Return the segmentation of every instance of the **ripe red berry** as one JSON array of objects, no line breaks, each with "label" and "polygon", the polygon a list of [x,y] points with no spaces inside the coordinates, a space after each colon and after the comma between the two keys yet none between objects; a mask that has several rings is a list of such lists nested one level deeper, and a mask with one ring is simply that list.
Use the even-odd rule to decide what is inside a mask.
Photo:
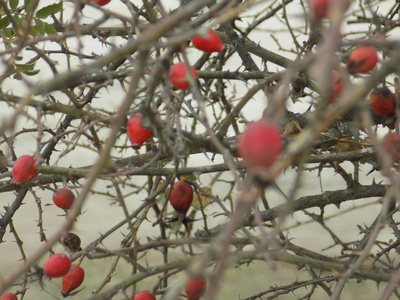
[{"label": "ripe red berry", "polygon": [[[186,65],[182,62],[178,63],[171,66],[169,72],[169,79],[173,86],[179,89],[186,90],[189,88],[190,84],[187,78],[187,76]],[[199,78],[197,71],[192,67],[190,67],[192,74],[195,79]]]},{"label": "ripe red berry", "polygon": [[144,291],[136,292],[135,295],[134,300],[156,300],[156,297],[150,292],[146,290],[142,290]]},{"label": "ripe red berry", "polygon": [[352,51],[349,57],[348,62],[346,66],[350,74],[362,73],[366,73],[373,69],[379,60],[376,49],[371,46],[359,46]]},{"label": "ripe red berry", "polygon": [[72,205],[75,199],[75,196],[72,191],[66,188],[60,188],[53,194],[52,198],[55,205],[63,209],[69,209]]},{"label": "ripe red berry", "polygon": [[128,136],[130,140],[133,147],[135,148],[139,148],[153,136],[153,131],[142,127],[141,122],[142,114],[138,113],[131,116],[127,123],[127,128]]},{"label": "ripe red berry", "polygon": [[84,279],[84,274],[85,276],[84,270],[78,265],[73,265],[72,264],[67,274],[64,275],[62,279],[62,295],[65,297],[73,290],[80,286],[82,283]]},{"label": "ripe red berry", "polygon": [[176,212],[180,215],[181,215],[185,216],[190,207],[192,203],[193,197],[193,190],[192,186],[188,183],[182,180],[181,181],[175,182],[173,185],[169,198],[172,206]]},{"label": "ripe red berry", "polygon": [[27,155],[23,155],[16,160],[13,166],[12,173],[14,182],[20,184],[18,183],[22,183],[26,181],[31,181],[37,175],[38,171],[36,167],[35,166],[35,159],[31,156]]},{"label": "ripe red berry", "polygon": [[397,133],[389,132],[383,139],[383,143],[386,149],[392,158],[394,162],[400,162],[400,137]]},{"label": "ripe red berry", "polygon": [[9,292],[5,294],[4,294],[1,299],[2,300],[18,300],[17,296],[13,293]]},{"label": "ripe red berry", "polygon": [[396,98],[394,94],[386,87],[382,87],[384,88],[379,88],[372,92],[370,96],[370,104],[375,113],[376,113],[381,116],[391,116],[395,114],[396,102]]},{"label": "ripe red berry", "polygon": [[186,286],[185,288],[185,292],[188,300],[198,300],[204,293],[206,289],[206,280],[203,278],[192,278]]},{"label": "ripe red berry", "polygon": [[69,270],[71,265],[71,263],[70,258],[66,255],[61,253],[57,253],[49,257],[42,267],[47,276],[51,278],[60,277],[64,276]]},{"label": "ripe red berry", "polygon": [[330,83],[333,90],[332,93],[329,98],[329,103],[333,103],[341,94],[343,90],[344,86],[344,82],[341,79],[341,75],[339,71],[333,70],[331,76],[331,81]]},{"label": "ripe red berry", "polygon": [[200,50],[206,52],[222,52],[224,48],[224,46],[219,37],[213,30],[209,30],[205,35],[200,36],[196,36],[192,38],[192,42],[195,47]]},{"label": "ripe red berry", "polygon": [[238,152],[247,166],[257,171],[269,168],[275,161],[283,148],[283,144],[279,127],[274,123],[268,120],[262,119],[259,121],[251,123],[245,131],[240,135],[238,143]]},{"label": "ripe red berry", "polygon": [[315,19],[315,20],[319,21],[322,19],[327,17],[329,6],[331,4],[332,0],[311,0],[310,3],[310,14],[311,18]]},{"label": "ripe red berry", "polygon": [[95,2],[97,5],[102,6],[103,6],[109,3],[111,0],[89,0],[89,2]]},{"label": "ripe red berry", "polygon": [[[334,0],[310,0],[310,17],[313,19],[317,21],[321,21],[321,19],[328,17],[330,17],[328,15],[329,9],[331,4],[334,3]],[[343,1],[344,8],[343,6],[344,11],[345,10],[350,6],[351,2],[352,1],[346,0]]]}]

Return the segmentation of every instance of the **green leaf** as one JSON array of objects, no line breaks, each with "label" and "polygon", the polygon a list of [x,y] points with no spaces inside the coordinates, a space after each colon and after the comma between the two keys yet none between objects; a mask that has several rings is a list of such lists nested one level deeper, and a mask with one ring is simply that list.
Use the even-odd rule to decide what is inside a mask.
[{"label": "green leaf", "polygon": [[33,76],[38,74],[40,71],[39,69],[37,69],[33,70],[23,71],[24,74],[29,76]]},{"label": "green leaf", "polygon": [[181,178],[186,179],[193,181],[196,181],[197,179],[195,175],[193,174],[187,174],[189,175],[185,175],[181,176]]},{"label": "green leaf", "polygon": [[45,23],[42,21],[38,19],[35,19],[36,27],[38,31],[39,29],[39,31],[43,36],[46,32],[45,31]]},{"label": "green leaf", "polygon": [[32,63],[28,64],[15,64],[15,65],[21,73],[26,74],[24,75],[32,76],[38,74],[40,70],[38,69],[34,69],[35,63]]},{"label": "green leaf", "polygon": [[15,64],[16,67],[22,72],[26,71],[30,71],[34,69],[35,63],[30,63],[32,64]]},{"label": "green leaf", "polygon": [[8,38],[14,37],[12,36],[14,35],[12,31],[6,28],[5,27],[4,32],[5,36]]},{"label": "green leaf", "polygon": [[11,20],[7,17],[3,17],[5,18],[1,18],[0,21],[0,29],[6,28],[11,22]]},{"label": "green leaf", "polygon": [[14,10],[18,7],[19,1],[20,0],[11,0],[9,1],[10,7],[13,11]]},{"label": "green leaf", "polygon": [[24,0],[24,8],[26,12],[30,11],[32,7],[32,0]]},{"label": "green leaf", "polygon": [[47,34],[56,34],[57,32],[57,30],[52,26],[46,23],[44,25],[44,29]]},{"label": "green leaf", "polygon": [[28,32],[32,35],[37,35],[41,33],[39,29],[32,27],[31,26],[28,30]]},{"label": "green leaf", "polygon": [[38,11],[37,10],[36,17],[39,18],[44,19],[53,14],[55,14],[61,11],[62,9],[62,2],[54,4],[44,7]]}]

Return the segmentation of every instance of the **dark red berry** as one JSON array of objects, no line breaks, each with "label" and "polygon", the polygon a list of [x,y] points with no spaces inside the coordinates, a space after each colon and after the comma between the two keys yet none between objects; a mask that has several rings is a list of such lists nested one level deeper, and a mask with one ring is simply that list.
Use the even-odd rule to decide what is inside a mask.
[{"label": "dark red berry", "polygon": [[135,294],[134,300],[156,300],[156,297],[150,292],[146,290],[141,291],[137,292]]},{"label": "dark red berry", "polygon": [[396,102],[396,98],[394,94],[386,87],[382,87],[384,88],[379,88],[373,91],[370,96],[370,104],[375,113],[381,116],[392,116],[395,114]]},{"label": "dark red berry", "polygon": [[371,46],[359,46],[352,51],[349,57],[348,62],[346,66],[350,74],[363,73],[367,73],[374,68],[379,60],[376,49]]},{"label": "dark red berry", "polygon": [[188,300],[198,300],[204,293],[206,289],[206,280],[203,278],[192,278],[186,286],[185,288],[185,292]]},{"label": "dark red berry", "polygon": [[169,198],[172,206],[177,213],[181,215],[186,215],[186,214],[190,207],[192,203],[193,197],[193,190],[192,186],[188,183],[182,180],[181,181],[175,182],[173,185]]},{"label": "dark red berry", "polygon": [[17,296],[16,295],[16,294],[9,292],[5,294],[4,294],[1,299],[2,300],[18,300]]},{"label": "dark red berry", "polygon": [[93,2],[100,6],[103,6],[109,3],[111,0],[88,0],[89,2]]},{"label": "dark red berry", "polygon": [[[334,2],[334,0],[310,0],[310,17],[316,21],[320,21],[324,18],[330,17],[328,15],[328,14],[330,7]],[[352,1],[346,0],[345,0],[343,4],[344,5],[343,9],[345,10],[350,6],[351,2]]]},{"label": "dark red berry", "polygon": [[333,103],[340,96],[342,92],[344,87],[344,83],[341,79],[341,75],[339,71],[333,70],[331,76],[331,83],[330,83],[333,90],[332,93],[329,98],[329,103]]},{"label": "dark red berry", "polygon": [[65,298],[71,291],[72,291],[81,285],[84,279],[84,274],[85,276],[84,270],[78,265],[71,265],[71,266],[67,274],[64,275],[62,279],[62,293]]},{"label": "dark red berry", "polygon": [[394,162],[400,162],[400,136],[393,132],[389,132],[383,139],[383,143],[387,151],[388,151]]},{"label": "dark red berry", "polygon": [[75,196],[72,191],[66,188],[60,188],[53,194],[52,198],[55,205],[63,209],[69,209],[72,205],[75,199]]}]

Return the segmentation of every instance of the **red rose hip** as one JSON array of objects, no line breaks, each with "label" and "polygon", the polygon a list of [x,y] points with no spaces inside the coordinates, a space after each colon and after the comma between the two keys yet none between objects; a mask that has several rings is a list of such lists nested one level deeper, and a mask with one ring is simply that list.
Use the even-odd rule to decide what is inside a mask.
[{"label": "red rose hip", "polygon": [[386,149],[392,158],[394,162],[400,162],[400,137],[397,133],[389,132],[383,139],[383,143]]},{"label": "red rose hip", "polygon": [[169,199],[171,203],[172,206],[177,213],[178,215],[182,215],[185,216],[190,207],[192,203],[193,197],[193,190],[192,186],[188,183],[182,180],[181,181],[175,182],[173,185],[170,195]]},{"label": "red rose hip", "polygon": [[84,270],[78,265],[73,265],[72,264],[67,274],[64,275],[62,279],[62,295],[65,297],[72,291],[81,285],[84,279],[84,274],[85,276]]},{"label": "red rose hip", "polygon": [[259,121],[251,123],[245,131],[240,135],[238,143],[238,153],[240,157],[242,157],[246,165],[250,168],[257,171],[264,170],[270,167],[275,161],[283,149],[283,145],[280,128],[276,124],[268,120],[262,119]]},{"label": "red rose hip", "polygon": [[[329,17],[328,14],[330,7],[334,2],[334,0],[310,0],[310,17],[316,21],[320,21],[324,18]],[[343,0],[344,8],[343,6],[344,11],[343,12],[350,6],[351,2],[351,1],[347,0]]]},{"label": "red rose hip", "polygon": [[75,196],[72,191],[66,188],[60,188],[53,194],[52,198],[55,205],[63,209],[69,209],[72,205],[75,199]]},{"label": "red rose hip", "polygon": [[330,85],[331,83],[331,88],[333,89],[332,93],[329,98],[329,103],[331,103],[335,102],[337,98],[339,98],[342,92],[344,87],[344,83],[341,79],[341,75],[339,71],[333,70],[331,76],[331,80]]},{"label": "red rose hip", "polygon": [[186,286],[185,289],[185,293],[187,297],[188,300],[198,300],[204,293],[206,289],[206,280],[203,278],[192,278]]},{"label": "red rose hip", "polygon": [[[169,77],[171,84],[175,87],[179,89],[185,90],[189,89],[190,85],[189,80],[188,82],[186,66],[183,62],[179,63],[178,63],[171,66],[169,72]],[[196,70],[192,67],[190,67],[193,77],[197,79],[199,77]]]},{"label": "red rose hip", "polygon": [[141,121],[142,115],[143,114],[138,113],[131,116],[127,123],[127,128],[128,136],[130,140],[133,147],[135,148],[139,148],[153,136],[153,131],[142,127]]},{"label": "red rose hip", "polygon": [[13,293],[9,292],[5,294],[4,294],[1,299],[2,300],[18,300],[17,296]]},{"label": "red rose hip", "polygon": [[350,74],[363,73],[367,73],[374,68],[379,60],[376,49],[371,46],[359,46],[352,51],[349,57],[348,62],[346,66]]},{"label": "red rose hip", "polygon": [[311,0],[310,3],[310,14],[311,18],[315,19],[315,20],[319,21],[322,19],[327,17],[329,6],[331,4],[332,0]]},{"label": "red rose hip", "polygon": [[150,292],[146,290],[141,291],[137,292],[135,294],[134,300],[156,300],[156,297]]},{"label": "red rose hip", "polygon": [[88,0],[89,2],[93,2],[100,6],[103,6],[109,3],[111,0]]},{"label": "red rose hip", "polygon": [[214,31],[210,30],[204,35],[198,36],[193,37],[192,40],[193,45],[198,49],[202,51],[211,53],[212,52],[222,52],[224,48],[224,46],[219,37]]},{"label": "red rose hip", "polygon": [[394,94],[386,87],[382,87],[384,88],[379,88],[373,91],[370,96],[370,103],[371,107],[375,113],[381,116],[392,116],[395,114],[396,102],[396,98]]},{"label": "red rose hip", "polygon": [[14,182],[19,184],[24,182],[26,181],[28,182],[32,180],[37,175],[38,171],[36,167],[35,166],[35,159],[31,156],[27,155],[23,155],[16,160],[13,166],[12,173]]},{"label": "red rose hip", "polygon": [[70,258],[66,255],[61,253],[57,253],[49,257],[42,267],[47,276],[51,278],[61,277],[68,273],[69,269],[70,269],[71,263]]}]

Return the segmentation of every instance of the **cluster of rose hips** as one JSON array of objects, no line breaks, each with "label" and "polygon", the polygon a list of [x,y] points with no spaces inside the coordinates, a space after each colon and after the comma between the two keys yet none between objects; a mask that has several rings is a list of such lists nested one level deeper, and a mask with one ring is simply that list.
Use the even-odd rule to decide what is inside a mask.
[{"label": "cluster of rose hips", "polygon": [[[350,54],[346,68],[349,74],[367,73],[373,69],[379,60],[377,50],[372,46],[358,46]],[[390,118],[394,116],[396,112],[396,96],[386,87],[380,87],[382,88],[377,88],[370,94],[369,103],[371,108],[374,113],[381,117]],[[310,13],[311,17],[318,22],[324,18],[328,17],[328,13],[331,6],[335,2],[332,0],[312,0],[310,3]],[[385,148],[390,155],[393,161],[399,163],[400,161],[400,135],[391,132],[384,137],[383,142]],[[331,80],[332,92],[329,98],[330,103],[334,102],[341,94],[344,87],[344,83],[341,79],[341,73],[335,70],[331,75]]]},{"label": "cluster of rose hips", "polygon": [[[353,74],[367,73],[375,67],[379,60],[376,48],[372,46],[363,45],[355,48],[351,53],[346,64],[346,68],[349,74]],[[370,94],[370,104],[373,111],[380,116],[392,116],[395,114],[396,100],[392,92],[387,88],[379,88]],[[313,19],[319,21],[327,17],[329,9],[334,2],[333,0],[312,0],[310,3],[310,14]],[[344,87],[344,82],[340,79],[341,75],[339,71],[334,70],[331,75],[331,80],[332,92],[329,98],[329,102],[334,102],[341,94]]]},{"label": "cluster of rose hips", "polygon": [[[38,171],[34,157],[27,155],[23,155],[17,159],[14,163],[12,170],[13,181],[18,184],[22,184],[26,182],[32,181],[38,173]],[[53,195],[53,201],[55,205],[63,209],[69,209],[72,205],[75,199],[75,196],[72,191],[66,188],[59,188]]]},{"label": "cluster of rose hips", "polygon": [[[62,282],[62,295],[68,295],[73,290],[77,288],[83,282],[84,276],[84,271],[79,265],[72,265],[68,256],[64,254],[54,254],[47,260],[43,266],[43,270],[48,277],[52,278],[59,277],[63,277]],[[12,173],[14,182],[18,184],[23,184],[24,182],[28,182],[34,179],[38,172],[38,170],[35,165],[36,163],[35,159],[31,156],[27,155],[23,155],[16,160],[13,166]],[[58,208],[69,209],[75,199],[75,196],[72,191],[66,188],[59,188],[53,195],[53,201]],[[14,293],[7,293],[2,298],[2,300],[11,299],[17,299]]]},{"label": "cluster of rose hips", "polygon": [[[141,122],[142,114],[136,113],[131,116],[127,123],[127,128],[128,136],[133,147],[137,149],[139,148],[153,136],[153,131],[143,127]],[[171,83],[175,88],[185,90],[189,89],[190,85],[190,80],[188,77],[188,71],[190,71],[194,79],[198,79],[199,77],[197,71],[191,66],[186,66],[186,63],[181,62],[171,66],[169,70],[169,79]],[[205,52],[220,52],[225,48],[219,37],[214,31],[210,30],[205,35],[195,36],[192,40],[193,45],[198,49]]]},{"label": "cluster of rose hips", "polygon": [[56,253],[49,257],[43,265],[42,268],[45,274],[50,278],[57,278],[62,277],[62,295],[65,297],[71,293],[75,289],[79,287],[82,283],[85,275],[84,271],[80,266],[75,264],[71,264],[70,258],[66,254],[60,253]]},{"label": "cluster of rose hips", "polygon": [[[193,199],[193,188],[188,182],[183,179],[173,184],[169,198],[170,203],[178,215],[177,219],[185,222],[187,213],[191,206]],[[143,127],[141,122],[143,115],[139,113],[131,115],[127,123],[127,131],[130,142],[135,149],[139,148],[153,136],[153,131]],[[193,78],[198,79],[197,71],[191,66],[187,67],[185,63],[178,63],[171,66],[169,72],[169,78],[172,85],[178,89],[187,90],[190,86],[190,80],[188,79],[187,70],[192,73]],[[197,36],[192,39],[192,43],[196,48],[205,52],[221,52],[224,47],[217,34],[210,29],[204,36]],[[206,282],[204,278],[193,278],[184,289],[188,300],[198,300],[204,293],[206,286]],[[156,300],[155,296],[150,292],[145,290],[135,293],[135,300]]]},{"label": "cluster of rose hips", "polygon": [[[45,274],[50,278],[55,278],[62,277],[62,293],[65,297],[72,291],[81,285],[84,279],[84,270],[78,265],[71,265],[71,261],[67,255],[61,253],[57,253],[48,258],[42,268]],[[183,179],[173,184],[169,199],[172,206],[177,213],[180,219],[184,219],[192,203],[193,197],[193,187]],[[12,173],[15,183],[22,183],[30,181],[37,175],[38,171],[35,165],[35,159],[31,156],[25,155],[18,158],[14,164]],[[53,202],[57,206],[64,209],[69,209],[75,199],[75,195],[68,188],[59,188],[53,195]],[[188,284],[185,289],[188,300],[197,300],[204,293],[206,282],[204,278],[194,278]],[[155,300],[155,296],[147,291],[142,291],[135,294],[135,300]],[[138,122],[131,128],[134,132],[140,123],[141,115],[137,116],[130,120],[130,124]],[[2,298],[2,300],[10,299],[11,300],[17,299],[16,295],[12,293],[7,293]],[[133,144],[139,145],[143,144],[143,140],[133,139],[130,137]],[[128,124],[128,133],[130,128]]]},{"label": "cluster of rose hips", "polygon": [[[255,171],[262,171],[269,168],[276,160],[282,151],[283,145],[280,129],[273,121],[262,119],[256,122],[252,122],[240,136],[238,142],[238,153],[243,159],[247,167]],[[72,265],[68,256],[63,254],[54,254],[43,264],[43,269],[48,277],[63,277],[62,284],[62,295],[67,295],[73,290],[80,286],[84,278],[84,270],[78,265]],[[375,48],[371,46],[358,46],[351,52],[346,67],[349,74],[367,73],[375,67],[379,59]],[[178,215],[179,219],[185,218],[193,199],[193,187],[183,179],[173,184],[169,199],[172,206]],[[387,87],[374,90],[370,97],[370,104],[374,112],[381,116],[393,116],[395,112],[396,100],[392,92]],[[153,131],[143,127],[141,122],[142,114],[138,113],[131,116],[127,123],[128,136],[133,147],[139,148],[153,136]],[[193,67],[181,62],[171,66],[169,72],[169,78],[172,85],[178,89],[186,90],[190,88],[189,70],[193,79],[198,79],[197,71]],[[26,155],[21,157],[14,163],[13,172],[14,182],[21,183],[32,180],[36,175],[38,171],[36,167],[34,158]],[[205,35],[193,37],[192,42],[197,49],[206,52],[221,52],[224,47],[217,34],[210,29]],[[205,291],[207,281],[203,278],[192,278],[184,289],[188,300],[198,300]],[[318,21],[328,16],[329,6],[333,0],[312,0],[310,4],[311,16]],[[54,193],[53,200],[58,207],[69,210],[75,198],[74,194],[68,189],[62,188]],[[400,161],[400,138],[397,134],[391,133],[384,138],[384,144],[396,163]],[[340,72],[334,70],[331,77],[332,93],[329,98],[329,102],[334,102],[342,93],[344,86]],[[155,296],[150,291],[140,291],[135,294],[135,300],[156,300]],[[108,4],[111,0],[89,0],[101,6]],[[6,293],[2,299],[17,299],[14,293]]]},{"label": "cluster of rose hips", "polygon": [[[188,77],[187,71],[190,71],[194,79],[198,79],[198,75],[195,69],[191,66],[187,66],[183,62],[172,65],[169,70],[169,78],[171,83],[175,88],[185,90],[189,89],[190,85],[190,81]],[[195,47],[199,50],[210,53],[215,52],[223,52],[224,46],[216,32],[212,30],[209,30],[203,35],[193,37],[192,42]]]}]

